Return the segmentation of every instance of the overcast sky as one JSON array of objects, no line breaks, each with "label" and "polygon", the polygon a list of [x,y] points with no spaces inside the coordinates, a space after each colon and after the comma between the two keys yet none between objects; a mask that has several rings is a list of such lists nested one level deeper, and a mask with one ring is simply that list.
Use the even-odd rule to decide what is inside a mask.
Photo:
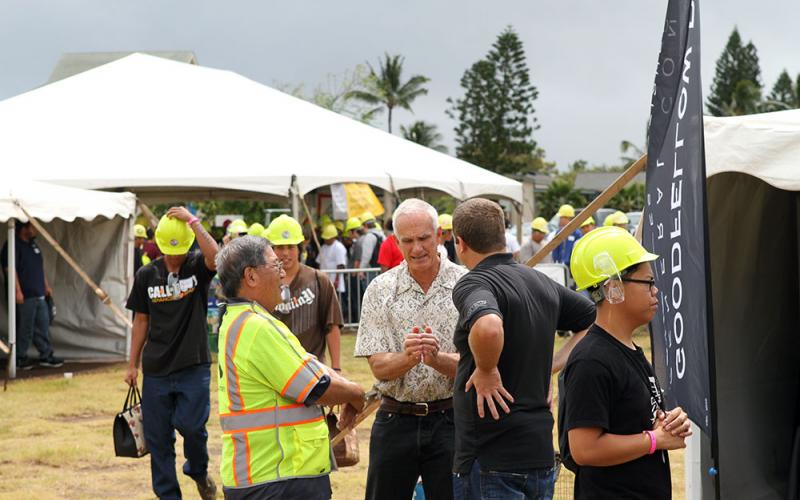
[{"label": "overcast sky", "polygon": [[[405,75],[420,74],[430,77],[429,94],[414,101],[414,115],[403,111],[396,114],[395,128],[419,119],[437,124],[452,154],[454,122],[446,116],[446,99],[463,94],[458,82],[466,68],[486,54],[499,32],[511,24],[523,39],[533,82],[539,89],[539,98],[535,106],[541,129],[534,133],[539,144],[560,167],[580,158],[595,164],[618,162],[620,142],[625,139],[642,146],[667,0],[475,1],[421,1],[307,0],[298,2],[175,0],[72,0],[66,1],[0,0],[0,100],[44,84],[62,52],[161,50],[193,50],[201,65],[232,70],[265,84],[305,84],[309,89],[368,60],[374,64],[384,52],[406,56]],[[714,65],[734,25],[738,25],[744,39],[754,41],[759,53],[766,93],[784,67],[795,77],[800,71],[800,34],[796,20],[800,18],[800,3],[795,0],[703,0],[700,5],[702,45],[703,83],[707,93],[713,75]]]}]

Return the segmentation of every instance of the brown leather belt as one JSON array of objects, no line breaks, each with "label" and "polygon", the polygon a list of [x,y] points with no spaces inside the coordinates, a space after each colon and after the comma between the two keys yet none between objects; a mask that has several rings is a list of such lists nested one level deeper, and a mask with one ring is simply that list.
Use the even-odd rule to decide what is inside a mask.
[{"label": "brown leather belt", "polygon": [[419,416],[426,416],[433,413],[440,412],[452,409],[453,405],[453,400],[451,398],[429,402],[401,402],[386,396],[382,396],[380,410],[385,412]]}]

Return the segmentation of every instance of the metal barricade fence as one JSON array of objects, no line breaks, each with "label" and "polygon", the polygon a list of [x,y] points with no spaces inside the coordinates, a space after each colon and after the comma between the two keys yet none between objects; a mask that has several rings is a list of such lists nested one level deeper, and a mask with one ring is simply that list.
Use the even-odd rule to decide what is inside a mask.
[{"label": "metal barricade fence", "polygon": [[[356,328],[359,323],[362,298],[368,284],[381,272],[381,268],[365,268],[363,269],[326,269],[320,270],[329,276],[336,289],[343,315],[345,328]],[[336,286],[337,275],[341,284]]]}]

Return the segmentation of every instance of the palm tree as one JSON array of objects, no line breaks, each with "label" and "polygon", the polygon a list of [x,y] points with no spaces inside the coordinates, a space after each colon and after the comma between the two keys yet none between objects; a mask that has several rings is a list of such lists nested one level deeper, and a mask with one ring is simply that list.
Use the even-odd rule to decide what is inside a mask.
[{"label": "palm tree", "polygon": [[404,138],[410,141],[443,153],[447,153],[447,147],[441,144],[442,135],[438,133],[436,125],[427,123],[423,121],[416,121],[408,128],[401,125],[401,133]]},{"label": "palm tree", "polygon": [[428,90],[422,86],[430,80],[425,76],[415,75],[405,82],[400,81],[404,59],[401,55],[390,56],[387,52],[383,61],[379,61],[379,68],[378,72],[367,62],[370,72],[368,82],[364,90],[353,90],[347,94],[347,98],[354,98],[376,106],[370,113],[377,113],[382,111],[384,106],[388,111],[388,132],[392,133],[392,115],[394,107],[399,107],[411,111],[411,104],[416,97],[427,94]]}]

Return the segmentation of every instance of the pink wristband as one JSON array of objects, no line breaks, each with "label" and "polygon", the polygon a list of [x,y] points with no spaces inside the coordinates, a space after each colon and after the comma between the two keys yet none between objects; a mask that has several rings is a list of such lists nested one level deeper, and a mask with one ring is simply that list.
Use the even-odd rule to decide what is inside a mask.
[{"label": "pink wristband", "polygon": [[187,224],[191,226],[191,225],[200,220],[198,217],[191,217]]},{"label": "pink wristband", "polygon": [[649,436],[650,440],[650,448],[648,452],[649,455],[651,455],[656,451],[657,447],[657,442],[655,432],[650,430],[642,431]]}]

